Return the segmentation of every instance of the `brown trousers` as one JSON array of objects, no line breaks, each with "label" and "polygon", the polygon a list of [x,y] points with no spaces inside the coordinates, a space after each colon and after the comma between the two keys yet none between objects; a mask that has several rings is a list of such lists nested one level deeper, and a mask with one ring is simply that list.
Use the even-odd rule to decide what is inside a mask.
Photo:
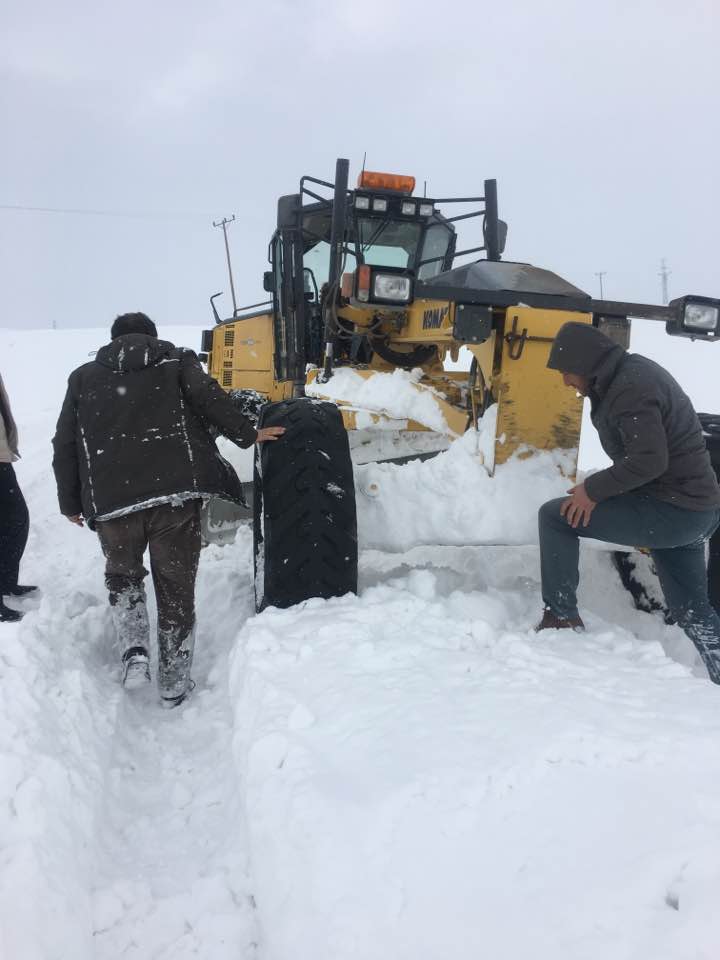
[{"label": "brown trousers", "polygon": [[195,617],[194,592],[200,552],[200,500],[190,500],[177,507],[166,504],[146,508],[114,519],[97,522],[97,531],[106,561],[105,579],[122,654],[136,647],[149,647],[148,627],[143,580],[148,573],[143,564],[144,551],[149,548],[151,572],[156,595],[158,616],[159,678],[160,686],[169,687],[183,683],[191,666]]}]

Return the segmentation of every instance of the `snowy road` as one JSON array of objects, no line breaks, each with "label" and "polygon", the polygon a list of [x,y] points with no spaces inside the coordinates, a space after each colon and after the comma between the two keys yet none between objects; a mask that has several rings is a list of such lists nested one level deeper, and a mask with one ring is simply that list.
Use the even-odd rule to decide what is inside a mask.
[{"label": "snowy road", "polygon": [[[23,431],[23,461],[17,466],[33,518],[25,572],[44,589],[21,625],[0,625],[0,957],[4,960],[185,960],[445,960],[527,960],[716,960],[720,950],[715,910],[720,893],[720,701],[681,632],[633,609],[603,553],[585,551],[582,609],[590,630],[585,636],[532,633],[539,606],[535,548],[418,547],[403,554],[362,551],[360,596],[252,615],[249,530],[231,547],[203,551],[198,592],[199,629],[193,698],[175,712],[162,712],[151,690],[125,696],[118,686],[97,538],[57,517],[48,448],[65,375],[92,342],[89,330],[59,339],[39,395],[21,371],[30,369],[30,339],[3,333],[2,348],[17,360],[5,376]],[[384,476],[386,494],[420,495],[422,480],[414,465],[403,474]],[[457,537],[456,504],[437,505]]]}]

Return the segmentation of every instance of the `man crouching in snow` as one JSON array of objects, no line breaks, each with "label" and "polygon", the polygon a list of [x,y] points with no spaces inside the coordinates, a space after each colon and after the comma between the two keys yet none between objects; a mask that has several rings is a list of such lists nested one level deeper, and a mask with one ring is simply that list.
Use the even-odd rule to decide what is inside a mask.
[{"label": "man crouching in snow", "polygon": [[276,438],[285,431],[280,427],[256,431],[215,381],[205,374],[195,353],[158,339],[154,323],[142,312],[120,315],[111,326],[111,342],[98,351],[95,359],[72,372],[53,441],[55,474],[61,512],[73,523],[96,530],[106,559],[106,585],[122,655],[124,685],[133,687],[149,680],[149,628],[145,601],[143,556],[147,546],[157,601],[159,662],[158,685],[163,705],[171,707],[181,703],[193,687],[190,675],[194,644],[194,590],[200,550],[200,510],[203,499],[215,495],[243,504],[242,486],[233,469],[221,456],[208,429],[210,424],[241,447]]},{"label": "man crouching in snow", "polygon": [[565,384],[591,400],[591,418],[612,466],[590,476],[569,491],[570,497],[547,502],[539,510],[542,593],[546,611],[537,629],[584,628],[577,606],[579,536],[618,544],[649,547],[670,613],[694,642],[714,683],[720,683],[720,619],[708,601],[705,544],[720,522],[720,490],[707,450],[701,426],[689,399],[668,372],[648,358],[629,353],[592,326],[570,321],[560,329],[552,346],[547,366],[560,372]]}]

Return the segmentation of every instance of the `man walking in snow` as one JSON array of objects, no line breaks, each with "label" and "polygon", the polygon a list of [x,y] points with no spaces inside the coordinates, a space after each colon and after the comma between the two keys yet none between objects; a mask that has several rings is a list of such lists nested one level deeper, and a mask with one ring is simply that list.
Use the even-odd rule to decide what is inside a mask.
[{"label": "man walking in snow", "polygon": [[630,353],[590,325],[570,321],[559,330],[552,347],[547,367],[561,372],[565,385],[590,398],[592,420],[612,466],[594,474],[570,490],[570,497],[547,502],[539,510],[542,592],[545,609],[538,630],[564,628],[585,629],[577,608],[579,537],[587,537],[618,544],[650,548],[669,611],[693,641],[714,683],[720,683],[720,619],[709,602],[705,552],[706,544],[720,522],[720,489],[708,454],[700,423],[688,397],[667,371],[649,359]]},{"label": "man walking in snow", "polygon": [[0,622],[17,622],[24,616],[20,611],[7,607],[3,601],[4,596],[19,597],[34,592],[37,587],[18,584],[19,566],[27,542],[29,526],[28,510],[12,464],[19,459],[17,429],[11,410],[8,396],[0,375]]},{"label": "man walking in snow", "polygon": [[206,375],[194,353],[158,339],[154,323],[143,313],[119,315],[111,327],[111,342],[98,351],[95,359],[72,372],[53,442],[54,466],[61,512],[73,523],[96,530],[106,559],[106,580],[112,614],[121,648],[124,686],[134,686],[149,680],[149,630],[145,600],[143,555],[148,546],[158,612],[158,684],[163,705],[172,707],[182,702],[193,687],[190,675],[194,644],[194,590],[200,550],[200,510],[203,499],[215,495],[243,504],[241,484],[232,467],[221,456],[208,429],[210,424],[241,447],[276,438],[284,432],[282,426],[256,431],[216,382]]}]

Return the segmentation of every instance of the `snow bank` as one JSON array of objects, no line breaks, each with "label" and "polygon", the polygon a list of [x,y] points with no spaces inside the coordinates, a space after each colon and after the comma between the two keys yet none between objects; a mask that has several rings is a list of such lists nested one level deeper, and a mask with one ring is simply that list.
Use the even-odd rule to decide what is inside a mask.
[{"label": "snow bank", "polygon": [[384,415],[392,420],[406,421],[412,419],[432,430],[444,433],[449,433],[447,422],[437,401],[442,395],[430,387],[419,383],[423,372],[419,369],[408,371],[397,369],[390,373],[377,372],[366,378],[348,368],[338,368],[328,382],[322,383],[315,382],[306,388],[307,395],[340,401],[345,406],[360,412],[357,418],[358,429],[374,426],[370,412]]},{"label": "snow bank", "polygon": [[561,470],[570,471],[570,465],[561,453],[536,453],[524,459],[517,455],[505,464],[498,465],[492,478],[485,467],[494,437],[494,418],[489,411],[479,433],[471,431],[453,442],[448,450],[427,461],[412,461],[402,466],[378,463],[359,466],[355,471],[358,512],[359,540],[362,546],[399,552],[421,544],[459,545],[468,544],[532,544],[537,542],[537,510],[547,500],[564,495],[571,484]]},{"label": "snow bank", "polygon": [[[536,557],[532,551],[433,549],[385,561],[366,556],[361,596],[308,604],[290,611],[269,610],[248,622],[238,638],[230,690],[236,706],[236,753],[243,777],[251,858],[264,960],[426,960],[486,957],[585,960],[683,960],[716,957],[715,906],[720,874],[717,852],[720,818],[715,798],[720,775],[718,691],[665,658],[661,646],[590,613],[588,635],[534,634],[528,627],[538,613]],[[589,555],[584,603],[601,610],[617,589],[604,556]],[[618,606],[624,623],[640,622],[621,596]]]}]

